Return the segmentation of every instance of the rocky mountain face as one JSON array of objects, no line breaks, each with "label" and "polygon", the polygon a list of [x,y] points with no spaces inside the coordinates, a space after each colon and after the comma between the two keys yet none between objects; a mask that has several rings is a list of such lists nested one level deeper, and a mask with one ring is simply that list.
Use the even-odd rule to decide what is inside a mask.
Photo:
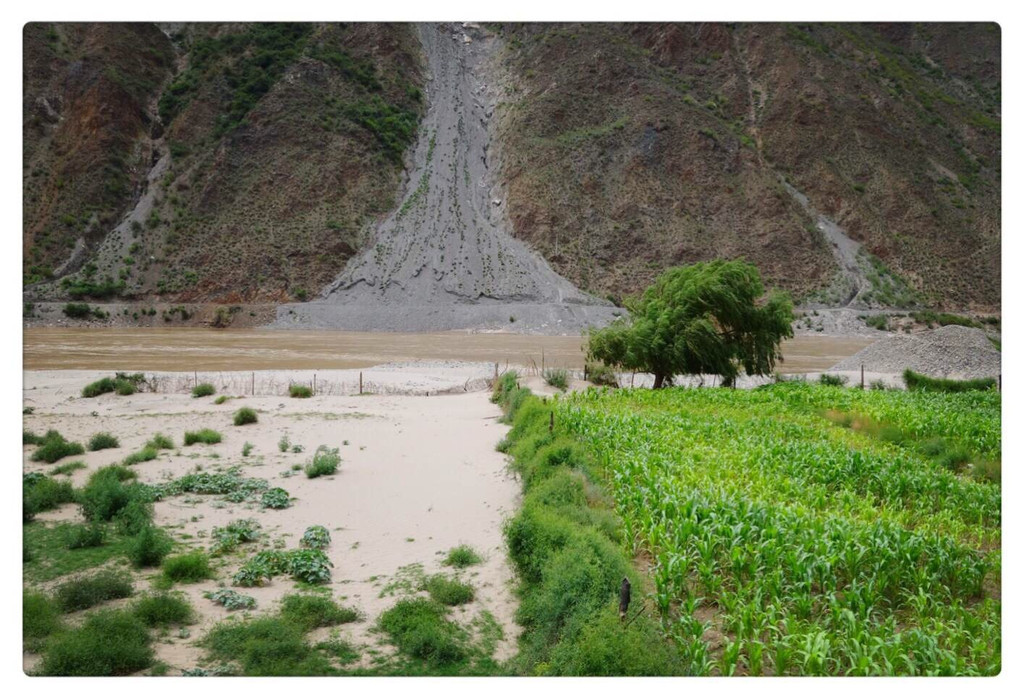
[{"label": "rocky mountain face", "polygon": [[[485,109],[487,123],[458,126],[459,113],[446,116],[445,128],[483,128],[484,164],[451,168],[452,202],[480,201],[480,216],[542,254],[552,269],[580,290],[616,301],[642,288],[667,266],[719,257],[743,257],[757,264],[769,284],[784,287],[806,304],[874,306],[926,305],[993,310],[1000,304],[1000,32],[997,25],[711,24],[502,24],[479,29],[466,83],[489,97],[466,92],[466,119]],[[422,215],[404,204],[416,190],[439,126],[427,116],[432,75],[419,28],[404,24],[37,24],[24,31],[24,281],[30,298],[127,298],[226,303],[304,301],[361,275],[379,282],[400,266],[370,253],[383,234]],[[417,250],[438,277],[455,259],[411,228],[401,233]],[[436,185],[422,199],[438,221],[453,218]],[[465,159],[456,136],[436,161]],[[454,242],[465,236],[439,227]],[[473,291],[487,301],[488,286]]]}]

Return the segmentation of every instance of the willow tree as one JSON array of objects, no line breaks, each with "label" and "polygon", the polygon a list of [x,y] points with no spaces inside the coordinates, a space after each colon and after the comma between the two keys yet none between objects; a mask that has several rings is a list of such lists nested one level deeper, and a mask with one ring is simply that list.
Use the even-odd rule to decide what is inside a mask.
[{"label": "willow tree", "polygon": [[617,320],[605,328],[589,332],[589,358],[626,370],[653,373],[655,388],[661,388],[677,374],[714,374],[722,376],[726,386],[734,383],[741,367],[749,376],[773,373],[776,361],[781,359],[780,344],[783,338],[792,337],[793,306],[786,293],[774,291],[766,295],[757,267],[741,261],[716,260],[667,270],[639,297],[625,302],[631,317]]}]

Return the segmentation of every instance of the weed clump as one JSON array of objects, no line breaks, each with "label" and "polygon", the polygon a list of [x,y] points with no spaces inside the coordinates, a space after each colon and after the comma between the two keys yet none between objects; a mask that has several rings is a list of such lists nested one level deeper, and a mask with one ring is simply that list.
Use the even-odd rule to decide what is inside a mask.
[{"label": "weed clump", "polygon": [[252,408],[246,407],[242,407],[234,413],[233,423],[235,426],[239,426],[256,423],[258,420],[257,413]]},{"label": "weed clump", "polygon": [[56,466],[49,471],[49,475],[70,475],[77,471],[87,468],[87,465],[82,461],[69,462]]},{"label": "weed clump", "polygon": [[618,377],[613,368],[601,363],[586,364],[586,374],[587,378],[592,384],[597,385],[608,386],[614,388],[619,388]]},{"label": "weed clump", "polygon": [[454,578],[439,574],[426,577],[424,584],[424,588],[433,600],[446,606],[457,606],[468,603],[474,599],[475,595],[473,587]]},{"label": "weed clump", "polygon": [[204,597],[208,599],[230,611],[255,608],[256,602],[252,596],[242,594],[226,588],[220,588],[218,590],[204,593]]},{"label": "weed clump", "polygon": [[318,628],[354,622],[359,619],[359,613],[353,609],[339,606],[332,598],[326,595],[308,594],[292,594],[284,597],[282,601],[281,616],[285,621],[293,624],[304,631],[308,631]]},{"label": "weed clump", "polygon": [[842,387],[848,383],[848,377],[844,375],[840,375],[823,373],[819,378],[819,383],[824,386]]},{"label": "weed clump", "polygon": [[220,433],[208,428],[206,428],[196,431],[186,431],[184,435],[184,446],[190,446],[197,443],[208,444],[216,444],[221,442],[222,437]]},{"label": "weed clump", "polygon": [[569,377],[568,372],[564,369],[556,368],[546,369],[543,373],[543,378],[548,385],[563,391],[567,390],[569,385]]},{"label": "weed clump", "polygon": [[28,473],[23,476],[23,503],[26,514],[30,514],[29,520],[35,513],[54,509],[60,505],[75,501],[76,495],[74,490],[69,482],[55,479],[39,473]]},{"label": "weed clump", "polygon": [[119,440],[111,434],[106,432],[100,432],[92,436],[89,441],[88,446],[89,451],[97,451],[106,449],[119,447]]},{"label": "weed clump", "polygon": [[437,666],[458,662],[466,657],[462,634],[456,624],[446,618],[444,607],[436,602],[420,598],[407,598],[399,601],[391,608],[382,613],[377,626],[389,636],[396,647],[405,654]]},{"label": "weed clump", "polygon": [[198,384],[192,389],[191,394],[193,398],[207,397],[214,394],[216,391],[215,387],[209,383],[201,383],[203,384]]},{"label": "weed clump", "polygon": [[307,477],[314,478],[326,475],[332,475],[336,473],[339,464],[341,460],[338,448],[329,448],[324,445],[320,445],[317,449],[310,463],[306,465],[305,470]]},{"label": "weed clump", "polygon": [[59,460],[68,456],[82,455],[86,450],[81,443],[69,442],[58,432],[54,430],[50,430],[44,435],[40,444],[30,457],[32,461],[39,461],[52,464]]},{"label": "weed clump", "polygon": [[165,578],[174,582],[194,583],[213,577],[213,572],[207,556],[201,552],[196,551],[181,555],[167,558],[163,561],[162,567]]},{"label": "weed clump", "polygon": [[211,659],[217,661],[239,663],[243,674],[250,676],[294,676],[329,675],[335,672],[329,661],[306,642],[303,630],[290,623],[284,623],[277,617],[266,616],[242,621],[226,621],[215,625],[203,640],[202,645],[208,649]]},{"label": "weed clump", "polygon": [[72,525],[66,528],[63,533],[65,547],[70,550],[99,547],[103,545],[106,537],[106,533],[103,526],[95,523],[88,525]]},{"label": "weed clump", "polygon": [[282,488],[276,487],[266,491],[261,498],[261,503],[264,507],[272,509],[284,509],[290,506],[291,499],[287,491]]},{"label": "weed clump", "polygon": [[86,609],[107,601],[130,597],[134,591],[130,577],[125,573],[105,570],[89,576],[84,576],[65,582],[56,588],[54,598],[61,611],[67,613]]},{"label": "weed clump", "polygon": [[298,384],[291,384],[289,387],[289,396],[293,398],[310,398],[313,394],[311,387]]},{"label": "weed clump", "polygon": [[52,676],[108,676],[127,675],[149,667],[153,661],[153,653],[147,628],[143,622],[128,610],[105,610],[88,615],[80,627],[58,634],[47,644],[40,667],[40,674]]},{"label": "weed clump", "polygon": [[134,567],[138,568],[153,567],[159,566],[172,547],[172,542],[165,532],[160,528],[150,525],[142,528],[129,543],[127,552],[128,556]]},{"label": "weed clump", "polygon": [[444,565],[459,568],[464,568],[481,563],[483,559],[472,547],[462,544],[451,549],[443,561]]},{"label": "weed clump", "polygon": [[301,545],[307,548],[320,549],[326,549],[332,540],[328,529],[321,525],[312,525],[306,529],[300,541]]},{"label": "weed clump", "polygon": [[261,526],[254,518],[245,520],[236,520],[223,527],[213,527],[212,536],[214,542],[213,549],[214,553],[225,553],[234,550],[238,545],[258,540]]},{"label": "weed clump", "polygon": [[149,446],[145,446],[144,448],[125,457],[122,461],[122,465],[126,466],[130,466],[145,462],[152,461],[158,458],[158,452],[156,448]]},{"label": "weed clump", "polygon": [[915,372],[908,368],[904,372],[903,376],[907,389],[913,391],[928,391],[958,393],[962,392],[991,390],[996,388],[997,382],[995,378],[984,378],[965,380],[959,380],[940,378],[934,378]]},{"label": "weed clump", "polygon": [[43,593],[26,590],[23,593],[23,638],[26,650],[33,652],[37,652],[43,648],[46,639],[63,628],[60,609],[53,599]]},{"label": "weed clump", "polygon": [[165,627],[173,624],[182,625],[191,624],[196,617],[192,606],[182,594],[158,593],[141,597],[132,607],[132,612],[148,627]]},{"label": "weed clump", "polygon": [[161,433],[157,433],[144,445],[148,448],[156,450],[173,449],[174,445],[173,440],[169,437],[166,436]]}]

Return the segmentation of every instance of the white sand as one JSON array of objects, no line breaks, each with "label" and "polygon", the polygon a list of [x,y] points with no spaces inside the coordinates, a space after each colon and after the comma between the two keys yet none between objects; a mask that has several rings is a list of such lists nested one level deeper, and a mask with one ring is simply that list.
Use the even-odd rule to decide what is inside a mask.
[{"label": "white sand", "polygon": [[[515,510],[521,487],[506,469],[505,457],[493,449],[508,428],[497,421],[500,413],[483,391],[427,396],[390,395],[330,396],[296,399],[273,395],[232,399],[217,407],[213,397],[194,399],[185,393],[141,393],[126,397],[106,395],[90,399],[78,397],[81,386],[105,374],[98,372],[27,372],[25,378],[25,404],[36,408],[25,420],[25,428],[39,432],[56,428],[69,439],[84,442],[94,433],[107,430],[120,438],[122,447],[65,459],[83,459],[90,467],[73,475],[75,485],[82,485],[92,471],[137,450],[158,431],[172,437],[177,448],[135,467],[143,482],[154,483],[181,476],[201,465],[207,469],[241,463],[244,476],[263,478],[297,498],[290,508],[278,511],[227,503],[214,496],[178,496],[156,504],[156,523],[170,527],[177,540],[207,547],[211,529],[239,518],[256,517],[272,540],[283,538],[288,548],[294,548],[306,527],[317,523],[329,528],[333,541],[327,552],[334,565],[330,588],[336,598],[363,611],[366,621],[340,626],[341,637],[366,645],[384,644],[369,628],[396,597],[380,597],[382,589],[404,565],[421,564],[428,574],[442,569],[443,552],[463,542],[472,546],[487,559],[461,574],[476,587],[477,600],[456,611],[455,618],[466,623],[487,609],[501,622],[505,635],[496,655],[503,658],[513,654],[517,632],[512,620],[515,604],[501,530],[502,522]],[[200,665],[203,651],[194,645],[212,624],[229,614],[201,596],[225,582],[258,546],[250,543],[235,555],[219,561],[216,581],[178,587],[187,591],[202,618],[188,639],[166,638],[157,644],[158,657],[178,670]],[[480,375],[479,366],[458,371],[447,365],[442,372],[396,370],[393,385],[409,380],[435,389],[462,390],[467,378]],[[340,448],[342,462],[337,475],[313,479],[289,470],[293,464],[305,464],[320,444]],[[237,589],[258,599],[257,613],[274,611],[277,599],[295,589],[292,580],[282,575],[264,588]],[[205,427],[220,431],[225,438],[219,445],[182,447],[183,431]],[[259,411],[258,424],[234,427],[231,415],[243,404]],[[76,506],[41,515],[44,520],[81,521]],[[300,454],[279,452],[278,441],[284,435],[306,449]],[[48,471],[52,466],[30,462],[25,448],[25,471]],[[155,571],[144,571],[138,576],[140,591]],[[245,442],[255,445],[248,459],[240,456]],[[272,380],[274,372],[261,372],[261,378]],[[314,638],[328,635],[323,629]]]}]

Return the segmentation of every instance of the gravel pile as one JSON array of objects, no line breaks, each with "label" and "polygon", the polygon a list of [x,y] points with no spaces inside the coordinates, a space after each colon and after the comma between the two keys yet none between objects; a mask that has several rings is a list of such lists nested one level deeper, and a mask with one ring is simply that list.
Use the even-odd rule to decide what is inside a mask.
[{"label": "gravel pile", "polygon": [[1001,374],[1001,354],[992,344],[982,330],[951,325],[929,331],[907,335],[892,335],[876,342],[832,367],[832,371],[859,371],[862,364],[867,371],[886,374],[900,374],[906,367],[929,376],[962,379],[992,377]]}]

